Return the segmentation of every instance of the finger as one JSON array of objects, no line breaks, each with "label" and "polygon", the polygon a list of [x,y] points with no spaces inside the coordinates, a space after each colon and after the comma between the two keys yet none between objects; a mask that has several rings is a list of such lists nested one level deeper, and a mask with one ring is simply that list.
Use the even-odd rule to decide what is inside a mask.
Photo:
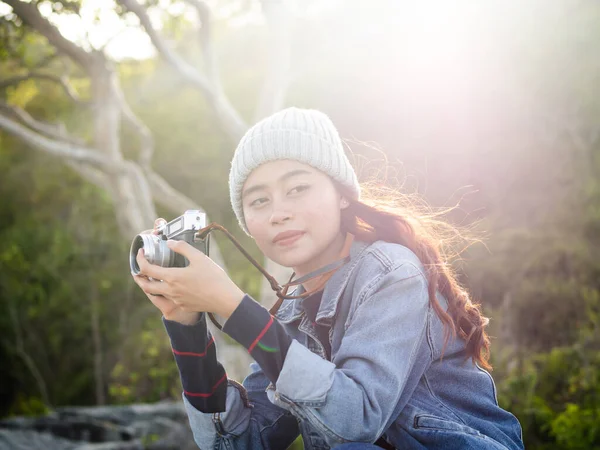
[{"label": "finger", "polygon": [[168,297],[168,294],[170,291],[168,286],[166,282],[151,281],[146,278],[137,276],[139,277],[135,277],[135,281],[146,294],[153,295],[155,299],[157,295],[162,295],[164,299],[164,297]]},{"label": "finger", "polygon": [[165,219],[161,218],[157,218],[154,223],[154,227],[153,234],[158,234],[159,229],[167,223]]},{"label": "finger", "polygon": [[[145,291],[143,291],[147,296],[147,297],[151,302],[155,306],[162,312],[168,311],[173,308],[173,302],[169,299],[163,295],[149,293]],[[136,280],[136,284],[139,278],[139,276]]]},{"label": "finger", "polygon": [[172,278],[172,273],[170,273],[173,269],[169,268],[165,268],[160,266],[149,263],[144,256],[143,250],[144,249],[140,248],[136,256],[136,260],[138,264],[140,270],[140,274],[148,276],[159,280],[170,281]]},{"label": "finger", "polygon": [[167,245],[169,248],[177,253],[182,255],[191,261],[194,259],[199,257],[198,254],[203,255],[203,253],[185,241],[167,240]]},{"label": "finger", "polygon": [[163,296],[148,295],[148,297],[153,304],[155,305],[164,315],[166,311],[169,311],[173,309],[173,303],[167,298]]}]

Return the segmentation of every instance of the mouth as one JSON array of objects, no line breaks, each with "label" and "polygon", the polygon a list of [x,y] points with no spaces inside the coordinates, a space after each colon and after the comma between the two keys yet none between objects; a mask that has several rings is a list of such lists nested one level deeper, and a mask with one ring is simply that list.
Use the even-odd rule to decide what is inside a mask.
[{"label": "mouth", "polygon": [[274,241],[274,244],[281,247],[285,247],[290,246],[297,242],[306,233],[302,232],[296,232],[292,233],[289,233],[289,234],[276,237]]}]

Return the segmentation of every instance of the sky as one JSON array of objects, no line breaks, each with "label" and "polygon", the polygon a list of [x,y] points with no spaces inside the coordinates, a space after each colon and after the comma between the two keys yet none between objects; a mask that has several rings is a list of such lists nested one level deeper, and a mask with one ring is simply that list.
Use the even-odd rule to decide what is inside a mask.
[{"label": "sky", "polygon": [[[130,14],[125,21],[118,17],[114,10],[115,6],[114,0],[83,0],[80,17],[74,14],[57,14],[52,12],[50,3],[40,3],[40,12],[56,26],[64,37],[89,49],[90,46],[97,49],[106,45],[105,50],[110,57],[116,60],[120,60],[128,58],[145,59],[154,56],[155,52],[149,38],[138,26],[138,21]],[[173,14],[181,14],[184,5],[180,4],[169,8],[169,12]],[[7,5],[0,2],[0,15],[7,14],[12,9]],[[149,11],[152,23],[160,27],[160,21],[158,15]]]},{"label": "sky", "polygon": [[[42,14],[58,27],[62,35],[86,48],[92,47],[97,49],[106,46],[105,50],[110,57],[117,61],[130,58],[137,59],[145,59],[155,56],[155,51],[149,38],[139,27],[139,22],[133,14],[128,14],[125,21],[114,12],[115,0],[83,0],[79,16],[72,14],[59,14],[53,13],[50,2],[41,2],[39,7]],[[197,20],[196,15],[189,5],[182,2],[167,0],[158,0],[161,11],[150,9],[148,12],[154,27],[158,29],[162,29],[161,16],[165,11],[169,14],[175,16],[183,15],[192,23]],[[226,2],[219,0],[208,0],[208,4],[214,17],[218,18],[230,16],[241,7],[245,0],[233,0]],[[295,2],[295,11],[304,14],[318,14],[322,9],[337,5],[341,0],[321,0],[317,1]],[[229,21],[228,25],[233,27],[245,25],[249,22],[262,22],[263,18],[260,12],[258,3],[255,2],[248,13]],[[0,17],[12,11],[10,7],[0,1]]]},{"label": "sky", "polygon": [[[155,51],[149,38],[139,26],[139,22],[133,14],[128,14],[124,20],[115,13],[115,0],[83,0],[79,16],[72,14],[59,14],[53,13],[50,2],[40,2],[39,8],[42,14],[58,27],[62,35],[86,48],[104,48],[110,58],[118,61],[129,58],[138,59],[145,59],[155,56]],[[211,12],[216,19],[228,17],[228,26],[235,27],[244,26],[250,23],[263,23],[264,18],[260,10],[259,2],[250,2],[251,8],[242,15],[232,17],[248,0],[230,0],[226,2],[219,0],[208,0]],[[162,29],[161,16],[165,12],[173,16],[184,15],[192,24],[198,20],[192,8],[184,2],[169,0],[159,0],[160,11],[156,9],[149,9],[148,12],[154,27],[158,29]],[[299,1],[289,0],[287,4],[296,16],[311,17],[319,16],[325,11],[334,9],[342,4],[343,0],[305,0]],[[433,23],[429,17],[427,21],[436,26],[435,19],[442,17],[436,10],[446,14],[452,9],[436,7],[433,12]],[[0,17],[10,12],[12,8],[0,1]],[[384,22],[386,17],[380,17]]]},{"label": "sky", "polygon": [[[149,38],[132,20],[126,21],[121,20],[114,11],[115,4],[113,0],[85,0],[82,5],[80,17],[75,15],[53,14],[48,4],[40,6],[41,13],[48,17],[59,29],[62,35],[72,41],[82,43],[87,41],[95,48],[100,48],[106,44],[106,53],[116,60],[127,58],[144,59],[154,56],[154,50]],[[154,23],[157,19],[151,16]]]}]

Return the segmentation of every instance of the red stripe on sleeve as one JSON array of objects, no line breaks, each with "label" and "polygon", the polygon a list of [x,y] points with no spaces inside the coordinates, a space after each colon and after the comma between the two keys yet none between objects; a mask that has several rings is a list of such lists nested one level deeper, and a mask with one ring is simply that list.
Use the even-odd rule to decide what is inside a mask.
[{"label": "red stripe on sleeve", "polygon": [[269,321],[258,336],[248,348],[248,352],[251,353],[260,340],[266,333],[273,322],[273,316],[270,316],[270,320]]},{"label": "red stripe on sleeve", "polygon": [[184,390],[184,393],[189,396],[194,397],[199,397],[206,398],[212,396],[220,384],[227,379],[227,374],[225,373],[221,379],[213,386],[210,393],[192,393]]},{"label": "red stripe on sleeve", "polygon": [[214,338],[213,336],[207,345],[205,350],[203,353],[185,352],[181,352],[176,350],[172,348],[172,352],[177,355],[185,356],[189,356],[204,357],[206,354],[208,349],[214,342]]}]

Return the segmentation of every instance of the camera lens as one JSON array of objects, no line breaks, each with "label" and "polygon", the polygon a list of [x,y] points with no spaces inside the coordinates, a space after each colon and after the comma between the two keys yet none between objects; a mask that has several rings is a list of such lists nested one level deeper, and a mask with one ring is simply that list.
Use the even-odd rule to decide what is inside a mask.
[{"label": "camera lens", "polygon": [[139,266],[136,260],[137,253],[140,248],[144,248],[144,255],[147,261],[152,264],[164,267],[173,267],[175,253],[170,250],[166,245],[166,241],[155,235],[151,234],[141,234],[136,236],[133,240],[130,251],[130,267],[131,273],[135,275],[139,274],[140,270]]}]

